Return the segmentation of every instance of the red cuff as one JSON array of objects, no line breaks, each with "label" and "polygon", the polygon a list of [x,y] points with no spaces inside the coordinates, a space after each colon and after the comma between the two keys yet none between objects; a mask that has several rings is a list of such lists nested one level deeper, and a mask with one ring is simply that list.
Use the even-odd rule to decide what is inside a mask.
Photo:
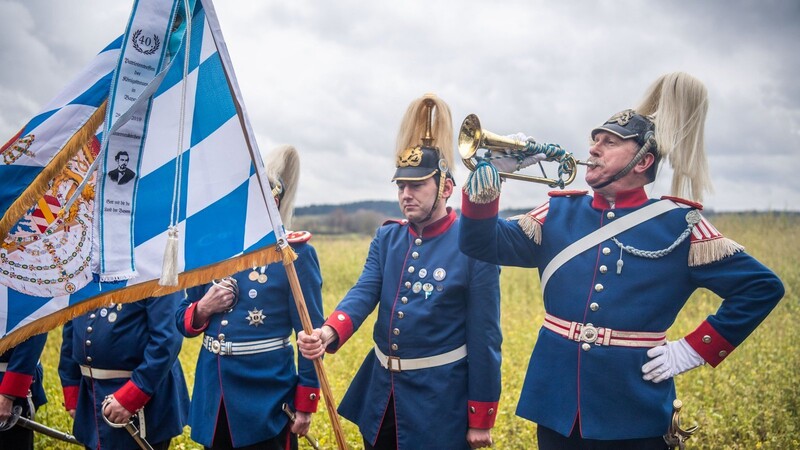
[{"label": "red cuff", "polygon": [[497,416],[498,402],[486,402],[468,401],[468,425],[470,428],[489,429],[493,427]]},{"label": "red cuff", "polygon": [[144,406],[149,401],[150,396],[137,387],[130,379],[129,381],[114,393],[114,398],[127,410],[132,413],[136,412]]},{"label": "red cuff", "polygon": [[4,394],[22,398],[26,397],[32,383],[33,376],[31,375],[15,372],[5,372],[1,383],[0,384],[0,394]]},{"label": "red cuff", "polygon": [[486,219],[494,217],[498,215],[499,207],[499,197],[491,202],[484,204],[479,204],[471,202],[467,193],[462,191],[462,197],[461,212],[463,216],[472,219]]},{"label": "red cuff", "polygon": [[335,353],[352,335],[354,331],[352,321],[348,314],[338,310],[335,310],[329,317],[324,324],[330,326],[337,332],[338,340],[335,345],[329,345],[326,351],[329,353]]},{"label": "red cuff", "polygon": [[714,367],[720,364],[735,348],[705,320],[697,329],[685,337],[688,344],[709,364]]},{"label": "red cuff", "polygon": [[297,386],[295,394],[295,398],[294,402],[296,410],[301,412],[312,413],[316,412],[320,396],[319,391],[321,389],[304,386]]},{"label": "red cuff", "polygon": [[79,393],[79,388],[78,384],[73,386],[66,386],[62,387],[64,399],[64,406],[66,410],[73,410],[77,408],[78,399]]},{"label": "red cuff", "polygon": [[203,332],[208,326],[208,322],[204,323],[202,327],[198,328],[197,329],[193,327],[193,320],[196,307],[198,302],[193,302],[186,310],[184,316],[184,326],[187,333],[196,336]]}]

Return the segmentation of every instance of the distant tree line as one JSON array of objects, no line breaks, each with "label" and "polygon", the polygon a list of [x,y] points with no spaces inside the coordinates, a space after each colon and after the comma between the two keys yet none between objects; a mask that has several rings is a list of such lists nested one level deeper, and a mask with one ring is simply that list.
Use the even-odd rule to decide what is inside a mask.
[{"label": "distant tree line", "polygon": [[[396,201],[363,201],[336,205],[314,205],[296,208],[293,226],[294,230],[306,230],[316,234],[354,234],[373,235],[378,227],[388,220],[393,219],[403,219]],[[506,218],[527,213],[536,206],[528,208],[504,209],[499,212],[500,217]],[[796,212],[758,212],[751,211],[736,213],[725,213],[723,214],[757,215],[761,214],[796,215]],[[703,214],[708,217],[720,213],[710,210],[704,210]]]}]

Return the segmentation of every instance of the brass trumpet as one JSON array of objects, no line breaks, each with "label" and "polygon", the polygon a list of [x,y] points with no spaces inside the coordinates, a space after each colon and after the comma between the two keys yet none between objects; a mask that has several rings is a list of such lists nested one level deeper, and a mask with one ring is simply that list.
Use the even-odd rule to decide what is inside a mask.
[{"label": "brass trumpet", "polygon": [[[461,126],[458,137],[458,148],[464,164],[469,170],[474,171],[476,167],[476,154],[478,149],[497,150],[509,150],[523,152],[530,152],[531,143],[501,136],[481,128],[480,119],[474,114],[470,114],[464,120]],[[563,187],[573,182],[577,174],[577,165],[583,165],[592,166],[593,164],[575,159],[572,154],[564,151],[559,146],[552,146],[558,150],[553,156],[548,156],[548,161],[555,161],[559,163],[558,178],[548,178],[541,163],[539,165],[542,172],[542,177],[515,173],[499,172],[500,177],[545,184],[551,187]]]}]

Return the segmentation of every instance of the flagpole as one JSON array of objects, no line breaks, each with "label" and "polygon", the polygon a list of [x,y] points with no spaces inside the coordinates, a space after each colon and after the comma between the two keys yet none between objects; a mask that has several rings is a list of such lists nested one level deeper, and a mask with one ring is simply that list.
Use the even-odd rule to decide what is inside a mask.
[{"label": "flagpole", "polygon": [[[332,394],[325,370],[321,358],[313,359],[314,365],[319,381],[327,409],[334,431],[338,449],[343,450],[348,449],[336,408],[336,403]],[[284,257],[283,262],[295,301],[298,313],[305,333],[311,335],[313,328],[303,295],[294,264],[290,255],[279,248]]]},{"label": "flagpole", "polygon": [[[202,5],[206,15],[206,20],[214,40],[230,90],[233,95],[232,99],[238,114],[248,148],[251,154],[251,159],[256,169],[256,173],[263,198],[278,243],[277,248],[281,252],[284,265],[302,325],[306,334],[312,334],[313,328],[293,262],[295,255],[288,246],[285,239],[285,233],[282,226],[275,227],[274,223],[280,223],[280,218],[275,201],[272,196],[265,170],[252,128],[247,117],[240,89],[234,73],[233,67],[212,0],[199,0]],[[336,405],[320,358],[313,360],[314,365],[334,432],[339,450],[348,450],[336,409]]]}]

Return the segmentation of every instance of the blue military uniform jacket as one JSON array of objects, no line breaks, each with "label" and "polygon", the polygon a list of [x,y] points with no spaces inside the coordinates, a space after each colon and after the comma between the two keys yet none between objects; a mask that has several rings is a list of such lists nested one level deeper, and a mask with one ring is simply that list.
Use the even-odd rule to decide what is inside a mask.
[{"label": "blue military uniform jacket", "polygon": [[30,391],[33,404],[37,408],[47,402],[42,382],[43,370],[39,360],[47,339],[47,332],[32,337],[0,355],[0,393],[20,398],[26,398]]},{"label": "blue military uniform jacket", "polygon": [[[127,304],[112,304],[76,318],[64,325],[59,373],[64,391],[66,409],[76,409],[74,424],[74,436],[82,443],[92,449],[105,448],[119,450],[139,448],[127,431],[110,427],[102,418],[101,404],[106,396],[113,394],[123,407],[133,413],[143,407],[146,438],[151,444],[162,442],[181,434],[188,414],[189,398],[178,356],[183,339],[172,321],[183,291],[162,297],[154,297]],[[99,379],[81,375],[81,365],[86,372],[90,369],[132,371],[130,378]]]},{"label": "blue military uniform jacket", "polygon": [[[249,354],[222,354],[213,352],[213,342],[239,344],[270,339],[277,340],[290,337],[293,333],[303,329],[285,269],[280,263],[235,273],[239,291],[235,305],[230,312],[213,315],[205,326],[196,329],[191,325],[196,304],[210,288],[211,284],[189,289],[176,315],[178,330],[189,338],[203,333],[204,345],[198,356],[189,422],[192,440],[211,447],[221,405],[223,401],[234,447],[246,446],[273,438],[287,425],[288,418],[281,408],[284,402],[303,412],[315,412],[319,398],[319,385],[312,361],[300,357],[296,368],[294,351],[288,339],[271,351]],[[311,235],[304,232],[290,233],[287,237],[297,255],[294,264],[312,324],[317,328],[323,323],[321,290],[322,280],[318,258],[312,244],[305,243]],[[249,278],[253,271],[255,279]],[[256,277],[262,276],[263,283]]]},{"label": "blue military uniform jacket", "polygon": [[[718,310],[685,339],[712,367],[718,364],[757,327],[783,296],[783,286],[775,274],[744,252],[741,246],[725,238],[704,218],[691,229],[690,235],[672,250],[652,258],[622,252],[612,238],[579,253],[553,273],[543,292],[546,313],[566,321],[634,332],[666,332],[691,294],[698,288],[706,288],[724,299]],[[641,367],[649,360],[645,348],[597,345],[571,340],[543,327],[539,332],[517,408],[517,414],[568,436],[579,416],[581,436],[590,439],[628,439],[660,436],[668,430],[675,391],[673,379],[658,384],[642,379]],[[464,194],[461,248],[466,254],[497,264],[539,268],[540,275],[550,261],[564,248],[603,226],[658,200],[648,199],[642,188],[620,194],[613,206],[597,195],[593,198],[584,192],[551,193],[550,201],[519,219],[501,220],[497,218],[497,201],[484,205],[473,204]],[[679,199],[679,207],[616,235],[617,242],[640,250],[655,251],[669,248],[688,227],[687,213],[701,207]]]},{"label": "blue military uniform jacket", "polygon": [[398,449],[467,449],[466,436],[468,427],[491,428],[494,424],[501,387],[500,371],[502,338],[499,321],[499,268],[470,258],[457,251],[458,230],[455,213],[449,210],[446,217],[427,227],[419,236],[407,222],[388,222],[378,230],[371,244],[366,262],[357,284],[351,289],[325,323],[337,329],[339,340],[327,349],[332,352],[341,347],[378,305],[378,314],[373,331],[374,343],[384,355],[406,359],[421,358],[443,354],[466,344],[469,356],[450,364],[423,369],[392,372],[380,365],[372,348],[349,388],[339,407],[340,414],[357,424],[366,440],[375,443],[390,397],[394,396]]}]

